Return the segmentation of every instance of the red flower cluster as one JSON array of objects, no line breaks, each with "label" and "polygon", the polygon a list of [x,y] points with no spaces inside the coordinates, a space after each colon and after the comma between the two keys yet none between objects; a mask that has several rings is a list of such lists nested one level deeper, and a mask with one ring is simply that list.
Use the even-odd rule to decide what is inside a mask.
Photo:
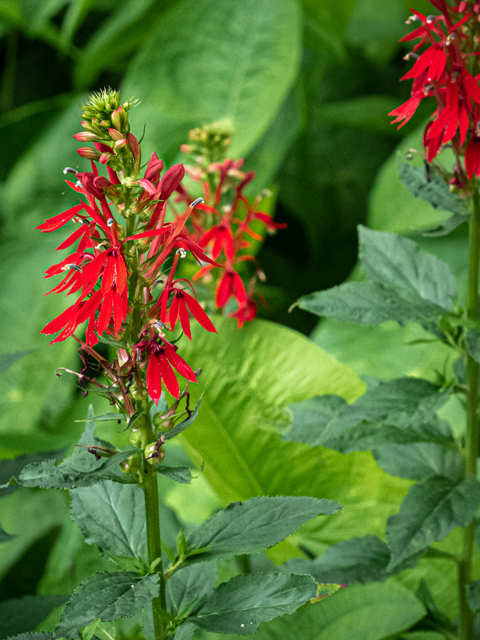
[{"label": "red flower cluster", "polygon": [[[460,178],[466,174],[470,180],[480,175],[480,89],[478,85],[480,74],[475,74],[477,52],[473,48],[475,40],[469,37],[468,32],[474,22],[477,26],[480,13],[480,4],[471,5],[467,0],[455,0],[452,7],[444,0],[429,0],[434,7],[440,11],[440,15],[424,15],[414,10],[409,22],[420,22],[419,26],[401,41],[420,40],[405,58],[415,60],[413,67],[401,80],[413,79],[411,95],[409,100],[388,115],[397,116],[393,122],[401,122],[399,128],[410,120],[422,100],[426,97],[436,97],[437,107],[424,132],[424,143],[427,161],[432,161],[444,145],[450,142],[457,157],[457,174]],[[465,173],[459,160],[462,155],[465,159]],[[424,45],[428,46],[421,54],[417,53]]]},{"label": "red flower cluster", "polygon": [[[235,299],[238,308],[229,314],[236,318],[239,327],[243,326],[244,322],[253,320],[257,312],[257,305],[254,299],[257,278],[265,279],[263,273],[258,267],[254,256],[246,252],[251,246],[251,238],[262,241],[264,237],[252,228],[254,221],[259,221],[267,231],[274,232],[288,225],[274,222],[270,214],[257,210],[262,198],[258,196],[252,204],[243,193],[244,189],[254,178],[255,172],[244,173],[240,170],[244,161],[228,159],[221,163],[212,163],[208,166],[205,177],[201,171],[187,167],[191,177],[201,183],[206,204],[198,205],[191,217],[192,235],[202,249],[208,249],[212,258],[217,264],[211,263],[202,267],[194,277],[194,281],[200,278],[207,279],[213,277],[211,272],[219,264],[224,268],[218,275],[215,293],[215,305],[218,310],[226,307],[231,298]],[[256,265],[255,274],[246,288],[238,267],[247,260]],[[230,189],[234,191],[233,202],[223,205],[223,196]],[[192,198],[187,191],[182,189],[177,200],[184,200],[189,203]],[[213,194],[207,177],[217,185]]]}]

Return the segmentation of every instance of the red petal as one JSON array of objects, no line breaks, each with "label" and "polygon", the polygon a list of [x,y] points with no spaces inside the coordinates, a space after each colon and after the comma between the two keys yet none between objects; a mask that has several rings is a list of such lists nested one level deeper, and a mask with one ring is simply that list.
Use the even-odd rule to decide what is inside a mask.
[{"label": "red petal", "polygon": [[116,259],[109,253],[108,259],[106,263],[104,272],[102,278],[102,292],[105,294],[111,290],[112,285],[116,272]]},{"label": "red petal", "polygon": [[190,321],[186,304],[186,303],[184,298],[182,294],[178,299],[178,306],[179,310],[180,322],[184,333],[191,341]]},{"label": "red petal", "polygon": [[53,217],[46,220],[45,222],[35,228],[43,232],[50,232],[58,229],[71,219],[84,208],[83,203],[71,208]]},{"label": "red petal", "polygon": [[146,378],[147,388],[149,395],[157,406],[161,396],[161,383],[160,366],[156,355],[151,355],[149,361],[147,370],[147,374]]},{"label": "red petal", "polygon": [[116,274],[117,278],[116,283],[117,290],[119,294],[123,294],[126,285],[127,279],[127,272],[126,267],[123,256],[118,252],[116,259]]},{"label": "red petal", "polygon": [[97,331],[100,335],[104,333],[110,321],[112,313],[114,291],[109,291],[105,296],[100,312],[97,323]]},{"label": "red petal", "polygon": [[180,394],[180,390],[178,381],[168,361],[164,355],[159,354],[158,359],[162,378],[169,393],[174,397],[178,399]]},{"label": "red petal", "polygon": [[202,327],[208,331],[218,333],[215,327],[205,311],[198,302],[195,298],[184,292],[183,294],[186,303],[192,314]]},{"label": "red petal", "polygon": [[[169,319],[172,332],[175,327],[178,317],[179,307],[179,303],[177,294],[175,294],[171,303],[169,314]],[[167,305],[163,303],[162,299],[162,314],[165,319],[166,317],[166,309]],[[165,299],[168,297],[166,296],[163,298]],[[161,320],[164,321],[166,320]]]},{"label": "red petal", "polygon": [[165,355],[168,359],[174,368],[184,377],[190,381],[197,382],[195,374],[191,368],[177,353],[173,346],[169,344],[165,344],[164,351]]},{"label": "red petal", "polygon": [[123,317],[123,313],[122,306],[123,308],[122,298],[118,291],[113,291],[113,313],[114,325],[115,333],[119,334],[118,333],[121,329]]}]

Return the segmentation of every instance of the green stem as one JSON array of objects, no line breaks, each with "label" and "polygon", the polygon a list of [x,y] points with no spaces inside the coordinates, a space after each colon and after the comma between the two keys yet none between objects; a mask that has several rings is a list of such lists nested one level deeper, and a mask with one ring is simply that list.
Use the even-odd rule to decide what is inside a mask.
[{"label": "green stem", "polygon": [[[467,427],[464,454],[464,468],[466,477],[476,477],[480,430],[478,412],[478,389],[480,365],[473,359],[471,355],[467,353],[467,360],[466,373],[468,390],[467,397]],[[467,310],[468,318],[474,320],[479,321],[479,275],[480,253],[480,204],[478,186],[474,184],[473,211],[470,221],[469,236],[469,260]],[[471,582],[472,562],[474,543],[475,521],[464,529],[462,554],[459,565],[460,640],[471,640],[473,636],[473,630],[476,614],[470,609],[466,595],[466,587]]]},{"label": "green stem", "polygon": [[[145,498],[146,516],[147,540],[149,560],[150,564],[159,558],[160,560],[156,568],[159,577],[160,587],[160,595],[152,601],[152,606],[154,626],[154,634],[155,640],[163,640],[168,637],[166,630],[166,626],[162,614],[166,609],[165,580],[163,570],[161,543],[159,501],[157,479],[157,475],[154,467],[145,460],[143,472],[143,486]],[[147,444],[154,440],[153,432],[149,414],[147,414],[147,421],[146,430]]]}]

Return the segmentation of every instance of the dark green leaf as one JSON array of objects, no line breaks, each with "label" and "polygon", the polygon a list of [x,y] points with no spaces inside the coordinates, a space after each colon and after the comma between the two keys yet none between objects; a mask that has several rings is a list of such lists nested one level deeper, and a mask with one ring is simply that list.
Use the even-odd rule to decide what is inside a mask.
[{"label": "dark green leaf", "polygon": [[[175,152],[190,128],[223,119],[233,126],[231,157],[242,156],[252,148],[266,130],[280,107],[295,79],[299,61],[301,37],[301,17],[297,4],[291,0],[246,0],[240,3],[235,0],[200,0],[194,3],[184,0],[177,4],[159,20],[152,34],[128,68],[122,88],[123,95],[142,96],[142,109],[132,113],[132,123],[139,119],[140,131],[145,121],[150,122],[147,132],[148,141],[161,142],[163,152],[175,148]],[[160,39],[163,46],[157,47]]]},{"label": "dark green leaf", "polygon": [[440,394],[438,387],[425,380],[414,378],[400,378],[400,379],[382,382],[372,387],[354,403],[350,405],[337,396],[319,396],[291,406],[294,416],[291,430],[283,439],[303,442],[313,445],[329,447],[345,453],[357,450],[367,450],[382,444],[406,444],[420,442],[436,442],[450,448],[455,446],[449,426],[438,419],[436,412],[449,397],[445,394]]},{"label": "dark green leaf", "polygon": [[125,485],[110,481],[104,481],[89,487],[76,489],[71,492],[71,510],[72,518],[82,532],[88,544],[94,544],[110,554],[148,559],[145,517],[145,507],[144,494],[141,488],[135,485]]},{"label": "dark green leaf", "polygon": [[297,530],[301,525],[321,514],[332,514],[342,510],[338,502],[301,496],[256,497],[243,503],[233,503],[223,510],[218,512],[194,530],[187,540],[190,552],[201,551],[189,559],[189,563],[222,557],[231,557],[242,554],[258,553],[275,545]]},{"label": "dark green leaf", "polygon": [[359,257],[362,270],[368,279],[385,286],[397,289],[399,293],[408,292],[443,308],[448,311],[452,311],[452,299],[456,297],[456,281],[447,264],[441,261],[434,255],[421,252],[417,244],[407,238],[386,232],[375,231],[359,225]]},{"label": "dark green leaf", "polygon": [[53,595],[30,595],[20,598],[11,599],[0,602],[0,639],[3,640],[9,636],[13,636],[25,632],[32,631],[56,608],[61,606],[67,601],[69,596]]},{"label": "dark green leaf", "polygon": [[19,360],[33,352],[33,349],[27,349],[29,350],[18,351],[10,353],[7,353],[0,355],[0,374],[5,372]]},{"label": "dark green leaf", "polygon": [[168,440],[174,437],[183,431],[195,421],[198,415],[199,410],[200,406],[201,398],[197,402],[195,409],[192,413],[190,417],[175,425],[170,431],[160,432],[159,433],[165,435],[165,440]]},{"label": "dark green leaf", "polygon": [[317,315],[360,324],[374,325],[393,320],[402,323],[410,321],[423,321],[436,320],[445,313],[445,309],[416,295],[398,291],[391,287],[386,287],[376,282],[349,282],[327,290],[313,293],[302,297],[298,300],[298,307]]},{"label": "dark green leaf", "polygon": [[149,575],[141,577],[134,573],[125,571],[111,573],[107,572],[96,573],[88,578],[77,588],[72,597],[65,607],[60,621],[55,630],[56,637],[80,638],[79,628],[87,625],[97,619],[104,621],[112,621],[124,617],[131,617],[137,613],[159,593],[158,575]]},{"label": "dark green leaf", "polygon": [[217,572],[215,563],[206,563],[186,567],[175,573],[167,582],[166,591],[168,610],[173,612],[177,616],[182,616],[188,615],[194,604],[196,604],[203,598],[212,594],[214,590]]},{"label": "dark green leaf", "polygon": [[[362,538],[352,538],[331,546],[326,551],[314,560],[295,558],[288,561],[282,568],[288,573],[299,573],[312,575],[317,582],[326,583],[360,583],[364,584],[377,581],[383,581],[406,568],[406,562],[396,568],[394,572],[386,571],[390,560],[390,552],[388,545],[375,536],[367,536]],[[419,559],[415,557],[415,563]]]},{"label": "dark green leaf", "polygon": [[23,468],[32,463],[38,463],[46,460],[57,459],[64,455],[65,449],[58,451],[53,451],[28,455],[20,455],[13,459],[2,460],[0,463],[0,497],[7,495],[20,487],[19,478]]},{"label": "dark green leaf", "polygon": [[15,538],[16,536],[9,534],[0,526],[0,543],[7,542]]},{"label": "dark green leaf", "polygon": [[[85,488],[77,489],[71,492],[72,500],[72,518],[82,531],[87,543],[96,545],[108,553],[113,555],[142,558],[146,561],[148,557],[145,518],[145,505],[143,491],[137,485],[125,485],[107,480]],[[171,546],[175,544],[175,540],[180,526],[172,511],[160,503],[160,514],[162,525],[162,538]]]},{"label": "dark green leaf", "polygon": [[98,339],[100,342],[117,348],[121,348],[125,349],[128,348],[126,344],[120,341],[118,341],[106,335],[97,335]]},{"label": "dark green leaf", "polygon": [[278,574],[251,574],[238,576],[216,588],[212,595],[206,596],[195,606],[186,620],[208,631],[246,635],[253,634],[259,623],[288,613],[292,613],[308,600],[316,595],[315,585],[310,577],[298,575]]},{"label": "dark green leaf", "polygon": [[467,597],[470,607],[474,611],[480,610],[480,581],[476,580],[478,581],[474,581],[467,585]]},{"label": "dark green leaf", "polygon": [[177,482],[185,484],[189,484],[192,480],[192,476],[191,469],[187,467],[174,467],[166,466],[162,464],[156,465],[157,474],[158,473]]},{"label": "dark green leaf", "polygon": [[461,455],[457,452],[432,443],[419,443],[412,445],[389,445],[383,446],[373,451],[376,462],[383,470],[392,475],[413,480],[423,480],[431,476],[438,475],[447,477],[455,481],[461,478],[463,474],[463,464]]},{"label": "dark green leaf", "polygon": [[98,461],[93,454],[85,450],[76,451],[57,466],[54,460],[30,464],[23,469],[20,475],[20,481],[23,486],[63,489],[74,489],[78,487],[87,487],[103,480],[113,480],[125,484],[137,484],[136,476],[124,473],[120,469],[118,464],[139,451],[135,449],[130,449],[118,453],[108,458],[102,456]]},{"label": "dark green leaf", "polygon": [[399,156],[398,168],[400,181],[417,197],[430,203],[435,208],[443,209],[459,216],[464,216],[469,218],[469,212],[464,200],[457,194],[451,192],[441,173],[430,164],[428,176],[425,166],[413,166],[400,160]]},{"label": "dark green leaf", "polygon": [[190,640],[196,630],[196,626],[192,623],[185,623],[178,627],[174,636],[174,640]]},{"label": "dark green leaf", "polygon": [[455,527],[465,527],[470,523],[480,502],[480,485],[475,478],[468,478],[459,482],[455,482],[445,477],[435,476],[414,485],[410,488],[401,506],[399,513],[390,517],[387,523],[387,536],[392,555],[389,570],[393,568],[405,559],[426,548],[431,542],[443,540]]}]

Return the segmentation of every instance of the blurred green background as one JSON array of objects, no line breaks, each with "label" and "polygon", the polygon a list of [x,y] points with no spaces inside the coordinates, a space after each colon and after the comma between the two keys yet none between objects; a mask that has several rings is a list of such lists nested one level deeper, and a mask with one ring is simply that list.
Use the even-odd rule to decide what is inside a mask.
[{"label": "blurred green background", "polygon": [[[258,172],[248,194],[252,197],[267,187],[275,194],[275,218],[289,227],[266,240],[257,257],[268,278],[264,290],[270,307],[260,310],[261,317],[311,336],[318,345],[352,368],[339,366],[311,342],[285,328],[258,322],[240,340],[229,322],[224,326],[225,369],[218,365],[215,342],[208,338],[188,348],[204,370],[211,363],[210,388],[227,379],[228,389],[209,400],[210,424],[205,416],[199,429],[223,425],[222,438],[213,432],[209,449],[193,437],[185,445],[192,459],[206,463],[206,472],[195,482],[195,499],[190,488],[165,481],[164,498],[170,504],[181,504],[180,517],[196,522],[227,501],[264,493],[305,493],[336,499],[346,506],[344,514],[305,530],[297,539],[316,553],[342,538],[369,533],[384,536],[385,517],[396,511],[409,482],[385,476],[366,452],[346,456],[279,441],[278,430],[288,425],[284,406],[315,394],[337,393],[352,400],[365,389],[358,376],[432,375],[432,371],[450,366],[448,353],[436,346],[407,343],[424,335],[416,326],[356,327],[332,321],[317,323],[315,316],[288,307],[302,295],[339,284],[351,274],[356,262],[358,223],[405,234],[435,224],[448,216],[415,199],[397,180],[395,150],[421,144],[421,122],[430,114],[428,104],[399,132],[386,115],[409,97],[410,85],[397,81],[408,69],[400,39],[407,31],[408,0],[53,0],[0,0],[0,132],[2,143],[0,158],[1,245],[0,258],[0,355],[25,350],[25,356],[0,375],[2,391],[0,405],[0,483],[8,481],[12,469],[5,462],[18,454],[52,451],[71,445],[79,436],[89,400],[99,412],[104,408],[97,398],[82,399],[72,379],[52,375],[55,367],[78,367],[74,341],[50,347],[40,328],[67,306],[63,298],[42,297],[49,288],[42,277],[61,238],[38,234],[33,227],[76,202],[64,184],[63,167],[82,166],[72,135],[80,129],[81,105],[88,93],[109,86],[120,89],[123,99],[138,98],[141,104],[131,111],[132,132],[140,138],[145,125],[144,158],[154,150],[169,164],[183,160],[179,150],[190,129],[222,119],[234,126],[231,157],[245,157],[245,169]],[[37,593],[54,594],[70,592],[84,576],[107,565],[68,520],[68,501],[63,492],[8,489],[0,504],[0,524],[17,538],[0,546],[0,600]],[[449,571],[439,560],[433,569],[422,566],[399,580],[413,590],[425,576],[442,605],[455,616],[455,596],[438,577]],[[423,248],[442,256],[461,279],[465,260],[465,231],[460,229],[444,239],[420,240]],[[242,469],[219,482],[217,472],[230,473],[223,454],[230,447]],[[275,451],[276,464],[260,463],[254,447],[259,429],[263,450]],[[299,552],[293,543],[270,554],[276,564]],[[108,424],[101,436],[127,440]],[[429,14],[431,8],[427,0],[417,0],[414,7]]]}]

